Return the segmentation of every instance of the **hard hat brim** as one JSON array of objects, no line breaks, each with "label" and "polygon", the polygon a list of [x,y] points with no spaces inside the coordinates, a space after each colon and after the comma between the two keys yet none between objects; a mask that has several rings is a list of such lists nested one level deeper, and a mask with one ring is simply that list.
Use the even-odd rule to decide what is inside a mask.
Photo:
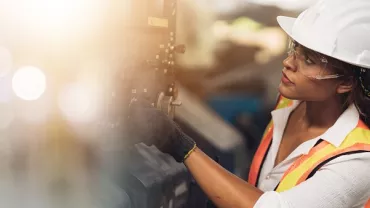
[{"label": "hard hat brim", "polygon": [[338,56],[334,57],[322,51],[309,46],[310,45],[304,42],[306,41],[302,41],[298,38],[293,35],[293,28],[295,24],[296,18],[284,16],[278,16],[277,19],[277,21],[280,26],[287,35],[291,38],[296,41],[301,45],[305,46],[307,48],[312,50],[337,59],[350,64],[361,67],[368,68],[369,68],[369,66],[365,64],[360,64],[350,60],[348,60],[342,56]]},{"label": "hard hat brim", "polygon": [[277,19],[277,21],[280,26],[287,34],[289,36],[294,39],[294,37],[292,37],[292,32],[293,26],[297,18],[282,16],[278,16]]}]

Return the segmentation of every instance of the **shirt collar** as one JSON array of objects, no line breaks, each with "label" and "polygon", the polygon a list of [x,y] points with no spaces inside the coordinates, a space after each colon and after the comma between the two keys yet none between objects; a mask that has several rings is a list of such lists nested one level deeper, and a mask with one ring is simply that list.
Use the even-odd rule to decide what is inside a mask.
[{"label": "shirt collar", "polygon": [[327,130],[320,138],[328,142],[329,142],[335,146],[338,147],[340,146],[346,137],[357,125],[360,118],[359,119],[359,114],[354,104],[351,104],[341,115],[337,120],[334,125]]},{"label": "shirt collar", "polygon": [[[341,115],[337,120],[333,126],[328,129],[325,133],[318,137],[319,138],[324,140],[332,144],[337,147],[339,147],[349,133],[357,126],[359,119],[359,114],[354,104],[351,104]],[[274,125],[277,124],[282,127],[282,131],[284,129],[290,114],[299,104],[301,101],[294,100],[292,106],[284,108],[279,109],[272,111],[272,114]],[[276,121],[280,120],[280,123]]]}]

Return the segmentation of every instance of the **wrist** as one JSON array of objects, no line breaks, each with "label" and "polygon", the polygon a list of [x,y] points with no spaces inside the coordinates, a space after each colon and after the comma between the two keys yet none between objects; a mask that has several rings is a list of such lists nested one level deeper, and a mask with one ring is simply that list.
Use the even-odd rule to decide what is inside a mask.
[{"label": "wrist", "polygon": [[193,147],[185,156],[183,162],[185,162],[186,158],[187,160],[189,156],[197,149],[197,145],[195,143]]},{"label": "wrist", "polygon": [[184,162],[189,156],[196,148],[197,146],[194,140],[182,132],[180,132],[177,136],[173,138],[171,142],[172,144],[167,147],[168,148],[166,152],[173,156],[176,161],[179,162]]}]

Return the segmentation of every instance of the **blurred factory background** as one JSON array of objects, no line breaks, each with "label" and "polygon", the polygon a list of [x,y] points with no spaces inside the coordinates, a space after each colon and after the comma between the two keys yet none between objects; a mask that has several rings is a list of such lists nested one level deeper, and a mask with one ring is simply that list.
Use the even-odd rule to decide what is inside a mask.
[{"label": "blurred factory background", "polygon": [[276,19],[278,15],[294,16],[316,0],[93,0],[0,0],[0,199],[5,207],[61,207],[132,208],[213,207],[183,166],[154,148],[139,144],[132,146],[131,138],[125,131],[126,114],[129,109],[130,100],[135,97],[144,97],[174,118],[188,134],[194,138],[202,149],[224,167],[241,177],[246,178],[252,157],[270,117],[270,112],[276,100],[278,86],[281,76],[282,62],[286,55],[287,37],[277,26]]}]

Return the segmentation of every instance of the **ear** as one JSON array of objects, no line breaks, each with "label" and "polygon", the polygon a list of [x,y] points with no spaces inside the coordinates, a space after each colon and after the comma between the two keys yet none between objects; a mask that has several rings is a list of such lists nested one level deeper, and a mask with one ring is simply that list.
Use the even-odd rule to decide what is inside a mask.
[{"label": "ear", "polygon": [[336,90],[338,94],[342,94],[350,92],[353,88],[354,84],[352,80],[353,79],[348,79],[350,80],[343,81],[337,86],[337,90]]}]

